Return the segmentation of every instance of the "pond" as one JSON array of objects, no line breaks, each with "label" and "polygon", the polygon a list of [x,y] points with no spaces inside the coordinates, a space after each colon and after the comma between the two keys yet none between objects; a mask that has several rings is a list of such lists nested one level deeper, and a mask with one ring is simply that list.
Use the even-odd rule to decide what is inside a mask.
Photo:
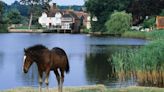
[{"label": "pond", "polygon": [[[135,39],[125,38],[109,37],[107,36],[103,37],[99,37],[87,35],[79,34],[52,34],[26,33],[9,33],[5,34],[0,34],[0,88],[1,90],[5,89],[9,89],[11,88],[28,86],[33,87],[37,87],[38,85],[38,74],[36,66],[36,64],[33,64],[28,73],[24,74],[22,71],[24,48],[37,44],[41,44],[45,45],[50,49],[54,47],[59,47],[63,48],[66,52],[67,53],[70,64],[70,73],[65,75],[65,79],[64,86],[80,86],[98,84],[103,84],[110,87],[121,87],[131,85],[137,85],[137,84],[134,80],[130,79],[122,83],[118,81],[113,77],[111,77],[111,72],[112,66],[108,63],[108,59],[111,57],[112,53],[113,53],[123,48],[138,48],[141,46],[145,45],[148,41],[141,39]],[[58,85],[57,84],[56,78],[53,72],[52,73],[51,71],[49,80],[50,82],[50,87],[54,87]]]}]

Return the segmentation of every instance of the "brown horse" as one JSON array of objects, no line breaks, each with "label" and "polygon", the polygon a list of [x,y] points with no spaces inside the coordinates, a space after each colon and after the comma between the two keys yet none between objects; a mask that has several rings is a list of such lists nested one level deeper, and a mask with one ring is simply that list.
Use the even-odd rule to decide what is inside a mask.
[{"label": "brown horse", "polygon": [[[45,81],[46,85],[47,91],[49,91],[48,88],[49,81],[48,80],[50,71],[53,70],[56,76],[58,84],[58,91],[61,92],[62,92],[62,88],[64,80],[64,70],[67,74],[69,71],[69,64],[67,56],[64,50],[60,48],[56,47],[55,47],[51,50],[50,50],[46,47],[42,45],[36,45],[31,47],[30,47],[26,49],[24,49],[24,62],[23,69],[24,73],[27,73],[30,67],[34,62],[36,63],[38,67],[39,79],[39,92],[41,92],[42,82],[43,71],[44,73],[45,71],[46,77]],[[60,71],[60,75],[59,73]]]}]

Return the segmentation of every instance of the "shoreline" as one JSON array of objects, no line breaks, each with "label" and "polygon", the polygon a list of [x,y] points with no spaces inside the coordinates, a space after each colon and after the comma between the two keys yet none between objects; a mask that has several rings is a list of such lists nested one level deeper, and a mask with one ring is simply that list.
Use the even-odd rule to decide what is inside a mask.
[{"label": "shoreline", "polygon": [[[63,92],[164,92],[164,88],[153,87],[149,87],[135,86],[131,86],[123,88],[108,88],[105,86],[101,84],[99,84],[97,85],[82,86],[76,87],[70,87],[68,86],[67,88],[67,86],[63,88]],[[10,89],[4,90],[0,90],[0,92],[37,92],[38,90],[38,88],[28,87],[19,87],[17,88]],[[57,92],[57,87],[53,88],[49,88],[49,92]],[[46,92],[46,90],[47,89],[43,88],[43,92]]]}]

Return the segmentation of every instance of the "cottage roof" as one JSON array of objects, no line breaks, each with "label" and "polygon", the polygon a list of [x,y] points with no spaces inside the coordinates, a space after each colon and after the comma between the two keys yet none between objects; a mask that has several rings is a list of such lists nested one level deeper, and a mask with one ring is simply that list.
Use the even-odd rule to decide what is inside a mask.
[{"label": "cottage roof", "polygon": [[64,14],[63,17],[66,18],[70,18],[71,16],[71,18],[73,17],[69,14]]},{"label": "cottage roof", "polygon": [[75,11],[75,13],[79,18],[83,18],[84,21],[87,21],[87,17],[90,15],[88,13]]},{"label": "cottage roof", "polygon": [[70,10],[60,10],[55,6],[57,5],[52,5],[54,6],[50,8],[49,12],[47,12],[47,16],[50,17],[55,17],[56,13],[61,13],[62,15],[62,17],[72,17],[76,19],[80,19],[83,18],[85,22],[86,20],[87,22],[87,17],[90,15],[86,14],[88,13],[76,11]]}]

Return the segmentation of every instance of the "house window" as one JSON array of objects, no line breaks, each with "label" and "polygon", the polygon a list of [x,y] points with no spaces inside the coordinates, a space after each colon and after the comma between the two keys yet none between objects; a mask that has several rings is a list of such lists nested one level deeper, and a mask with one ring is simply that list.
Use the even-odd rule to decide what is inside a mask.
[{"label": "house window", "polygon": [[62,26],[63,29],[70,29],[70,24],[68,23],[64,23]]}]

